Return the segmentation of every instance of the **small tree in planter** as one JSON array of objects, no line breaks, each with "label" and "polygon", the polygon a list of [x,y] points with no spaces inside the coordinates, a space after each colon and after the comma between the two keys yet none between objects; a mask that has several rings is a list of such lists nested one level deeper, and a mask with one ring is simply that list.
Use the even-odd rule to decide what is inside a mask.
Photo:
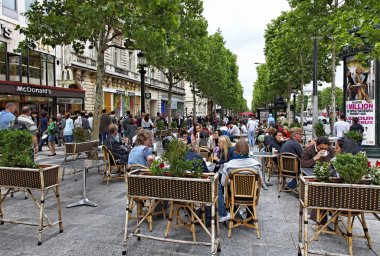
[{"label": "small tree in planter", "polygon": [[344,183],[357,184],[361,182],[363,176],[367,175],[369,171],[368,166],[368,160],[367,156],[363,153],[359,152],[358,154],[354,155],[350,153],[340,154],[337,155],[335,161],[332,163],[338,172],[340,177],[342,178]]},{"label": "small tree in planter", "polygon": [[358,143],[361,141],[362,141],[363,137],[362,134],[358,133],[360,132],[354,131],[349,131],[345,133],[344,136],[353,140]]},{"label": "small tree in planter", "polygon": [[89,141],[91,137],[90,138],[90,133],[83,128],[81,127],[76,127],[75,129],[74,127],[73,133],[74,141],[75,143],[79,143]]},{"label": "small tree in planter", "polygon": [[29,131],[19,130],[2,130],[0,134],[0,138],[1,148],[2,157],[0,161],[0,166],[13,167],[32,168],[36,168],[39,166],[32,160],[32,135]]},{"label": "small tree in planter", "polygon": [[326,136],[325,129],[324,131],[324,126],[323,124],[318,122],[314,127],[315,131],[317,137]]},{"label": "small tree in planter", "polygon": [[165,126],[164,121],[161,120],[156,123],[157,130],[165,130]]}]

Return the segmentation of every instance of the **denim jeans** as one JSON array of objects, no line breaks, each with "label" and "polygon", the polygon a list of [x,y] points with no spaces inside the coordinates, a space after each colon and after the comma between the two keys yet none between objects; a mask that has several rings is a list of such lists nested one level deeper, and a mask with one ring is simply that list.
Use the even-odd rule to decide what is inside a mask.
[{"label": "denim jeans", "polygon": [[224,200],[223,191],[224,187],[220,184],[219,183],[218,194],[218,207],[219,217],[222,217],[227,215],[226,207],[225,204]]},{"label": "denim jeans", "polygon": [[101,144],[104,144],[107,137],[107,133],[105,132],[101,132]]},{"label": "denim jeans", "polygon": [[73,142],[73,135],[64,135],[64,141],[65,143],[69,143]]},{"label": "denim jeans", "polygon": [[38,150],[41,151],[44,144],[47,143],[48,139],[48,137],[47,137],[44,139],[41,138],[41,139],[38,146]]},{"label": "denim jeans", "polygon": [[254,146],[255,144],[255,132],[254,130],[252,131],[249,130],[248,133],[248,142],[249,146]]}]

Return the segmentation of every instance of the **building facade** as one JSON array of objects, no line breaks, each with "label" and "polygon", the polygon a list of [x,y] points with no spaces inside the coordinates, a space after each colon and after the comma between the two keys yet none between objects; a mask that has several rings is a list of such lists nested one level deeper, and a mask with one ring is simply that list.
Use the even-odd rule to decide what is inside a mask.
[{"label": "building facade", "polygon": [[58,112],[57,105],[58,102],[64,102],[64,99],[70,99],[78,103],[81,109],[83,107],[85,92],[81,89],[60,87],[56,81],[60,79],[62,62],[60,62],[59,47],[55,49],[38,44],[35,50],[20,54],[15,52],[19,43],[23,38],[19,31],[14,30],[17,25],[24,26],[27,24],[25,18],[21,13],[25,12],[33,1],[11,0],[1,1],[0,12],[0,108],[3,109],[8,102],[12,102],[17,106],[16,111],[19,111],[21,107],[28,106],[33,110],[40,112],[45,111],[53,114]]},{"label": "building facade", "polygon": [[193,115],[195,112],[196,116],[207,116],[208,112],[208,107],[207,102],[209,101],[205,98],[202,98],[197,95],[195,97],[196,104],[196,108],[194,112],[194,99],[193,96],[192,86],[189,82],[185,82],[186,97],[185,98],[185,114],[186,116]]}]

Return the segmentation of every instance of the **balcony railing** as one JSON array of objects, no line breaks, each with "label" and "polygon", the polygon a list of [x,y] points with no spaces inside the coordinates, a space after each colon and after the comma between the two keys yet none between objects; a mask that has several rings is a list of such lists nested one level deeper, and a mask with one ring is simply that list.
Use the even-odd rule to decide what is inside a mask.
[{"label": "balcony railing", "polygon": [[[140,83],[140,74],[138,73],[109,64],[105,64],[105,68],[106,74],[110,75],[114,75],[128,79]],[[86,67],[96,71],[96,60],[84,56],[80,56],[73,54],[71,61],[77,65]],[[165,82],[155,79],[149,77],[145,77],[145,81],[146,85],[152,88],[168,91],[169,89],[169,84]],[[185,89],[179,86],[173,85],[173,92],[176,93],[185,95]]]}]

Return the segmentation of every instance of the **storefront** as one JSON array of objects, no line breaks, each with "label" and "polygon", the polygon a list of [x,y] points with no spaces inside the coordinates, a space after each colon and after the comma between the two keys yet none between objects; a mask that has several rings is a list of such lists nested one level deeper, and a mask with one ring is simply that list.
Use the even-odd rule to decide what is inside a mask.
[{"label": "storefront", "polygon": [[0,81],[0,108],[3,109],[8,102],[14,103],[17,107],[17,112],[24,106],[29,106],[31,110],[35,110],[40,113],[40,112],[45,111],[53,115],[59,113],[63,114],[69,112],[79,111],[84,109],[84,97],[85,93],[83,90],[75,89],[69,89],[51,86],[43,86],[10,81]]}]

